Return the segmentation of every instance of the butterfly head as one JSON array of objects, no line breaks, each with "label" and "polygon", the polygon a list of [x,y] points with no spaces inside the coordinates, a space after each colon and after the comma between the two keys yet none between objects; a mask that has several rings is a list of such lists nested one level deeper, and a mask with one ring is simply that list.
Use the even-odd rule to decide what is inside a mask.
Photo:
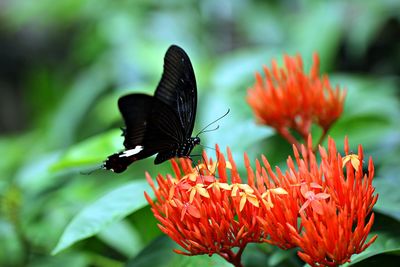
[{"label": "butterfly head", "polygon": [[198,145],[199,145],[201,141],[199,137],[195,136],[197,137],[192,138],[192,142],[193,146]]}]

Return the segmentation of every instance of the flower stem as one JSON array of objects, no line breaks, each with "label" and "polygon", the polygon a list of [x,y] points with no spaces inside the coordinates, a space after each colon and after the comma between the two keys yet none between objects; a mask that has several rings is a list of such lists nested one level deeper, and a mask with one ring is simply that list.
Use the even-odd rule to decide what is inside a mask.
[{"label": "flower stem", "polygon": [[237,253],[232,252],[234,251],[229,250],[225,252],[222,252],[218,253],[219,255],[236,267],[243,267],[243,266],[241,262],[241,257],[245,246],[241,247]]},{"label": "flower stem", "polygon": [[314,154],[317,150],[319,145],[321,145],[322,141],[323,142],[327,135],[328,131],[329,130],[323,129],[323,131],[318,141],[313,149]]}]

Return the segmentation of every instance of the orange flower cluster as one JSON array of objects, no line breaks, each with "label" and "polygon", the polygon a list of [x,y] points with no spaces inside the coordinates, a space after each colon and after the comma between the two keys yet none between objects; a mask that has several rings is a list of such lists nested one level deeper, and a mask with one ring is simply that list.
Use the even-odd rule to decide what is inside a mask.
[{"label": "orange flower cluster", "polygon": [[319,58],[317,54],[314,54],[313,63],[309,76],[304,72],[302,60],[299,54],[294,57],[284,56],[284,67],[280,68],[276,62],[272,60],[272,68],[270,69],[264,66],[265,81],[260,74],[256,72],[256,82],[254,86],[248,90],[247,101],[252,108],[259,123],[265,124],[272,127],[292,144],[297,144],[296,139],[291,135],[290,130],[293,130],[300,134],[305,141],[310,133],[312,124],[315,123],[323,129],[323,138],[331,126],[342,114],[345,95],[337,86],[334,90],[330,84],[328,77],[319,75]]},{"label": "orange flower cluster", "polygon": [[283,172],[277,167],[274,172],[266,158],[262,156],[262,165],[257,159],[254,171],[246,154],[245,163],[247,171],[247,182],[241,178],[228,148],[228,162],[217,147],[217,161],[213,162],[204,152],[204,162],[193,169],[188,159],[180,159],[179,163],[172,161],[175,177],[157,175],[157,188],[147,173],[147,178],[155,193],[156,201],[145,195],[159,224],[160,229],[186,250],[175,252],[186,255],[218,254],[236,266],[241,266],[240,257],[246,245],[251,242],[267,242],[285,249],[295,247],[301,248],[298,255],[306,262],[313,266],[323,265],[334,266],[349,261],[352,254],[359,253],[371,244],[376,237],[367,242],[366,240],[374,219],[372,208],[377,200],[372,183],[374,173],[373,160],[369,159],[368,172],[364,173],[362,168],[363,152],[360,145],[357,155],[349,154],[348,143],[345,139],[345,150],[346,156],[342,157],[338,152],[333,140],[329,139],[328,151],[320,146],[321,161],[318,165],[310,137],[308,147],[301,146],[300,153],[294,145],[294,160],[289,157],[287,164],[287,171]]},{"label": "orange flower cluster", "polygon": [[374,220],[372,209],[377,200],[378,196],[373,194],[375,189],[372,185],[374,170],[372,159],[368,160],[368,172],[364,173],[362,164],[364,159],[362,147],[358,147],[358,154],[350,154],[348,141],[346,137],[344,150],[346,155],[342,157],[337,150],[333,139],[328,139],[328,151],[320,146],[319,151],[322,163],[318,164],[311,146],[311,138],[307,150],[303,147],[301,160],[294,147],[296,163],[299,168],[296,172],[293,162],[289,159],[290,172],[297,178],[301,195],[299,205],[301,205],[299,214],[301,220],[302,232],[292,226],[290,232],[295,244],[302,249],[298,254],[303,260],[313,266],[336,266],[350,261],[350,257],[365,250],[377,237],[376,235],[367,242],[366,241]]},{"label": "orange flower cluster", "polygon": [[[159,228],[188,252],[178,251],[175,252],[186,255],[209,254],[218,254],[236,266],[240,266],[240,257],[246,245],[251,242],[262,243],[266,236],[258,218],[264,217],[264,212],[272,207],[274,199],[285,198],[287,192],[280,188],[272,188],[267,189],[261,180],[255,183],[254,174],[250,171],[247,184],[243,182],[238,172],[229,149],[228,154],[229,162],[225,160],[217,145],[217,163],[207,159],[205,152],[203,156],[205,163],[192,168],[190,159],[179,159],[181,170],[175,161],[171,161],[175,174],[175,178],[168,176],[164,178],[160,174],[157,178],[158,187],[157,189],[147,173],[147,178],[155,193],[157,202],[153,202],[151,198],[145,193],[146,198],[151,205],[153,213],[160,223]],[[236,247],[240,249],[236,252],[232,249]],[[230,169],[230,175],[228,175],[227,169]],[[218,178],[215,174],[218,170]]]}]

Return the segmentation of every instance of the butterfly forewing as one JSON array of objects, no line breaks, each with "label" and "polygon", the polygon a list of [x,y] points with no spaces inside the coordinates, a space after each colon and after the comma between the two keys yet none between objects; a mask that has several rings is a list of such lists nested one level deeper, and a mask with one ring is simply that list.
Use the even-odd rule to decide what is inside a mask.
[{"label": "butterfly forewing", "polygon": [[197,90],[195,77],[192,65],[188,56],[185,51],[177,46],[173,45],[167,50],[164,60],[164,69],[162,77],[155,92],[155,97],[172,108],[178,116],[182,128],[186,138],[190,137],[192,133],[196,114],[197,102]]},{"label": "butterfly forewing", "polygon": [[152,111],[152,126],[158,134],[160,138],[164,139],[168,139],[170,143],[170,147],[174,147],[181,143],[186,139],[184,130],[181,126],[179,117],[174,110],[163,102],[155,98],[153,100],[154,106],[155,107]]}]

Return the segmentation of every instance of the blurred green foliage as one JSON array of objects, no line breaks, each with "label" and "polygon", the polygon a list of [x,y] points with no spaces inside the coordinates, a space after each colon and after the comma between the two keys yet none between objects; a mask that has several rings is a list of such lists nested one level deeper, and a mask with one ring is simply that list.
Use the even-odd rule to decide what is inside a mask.
[{"label": "blurred green foliage", "polygon": [[[99,170],[87,176],[80,173],[97,166],[110,154],[123,148],[119,129],[123,124],[116,105],[118,97],[129,92],[153,93],[161,74],[164,53],[170,44],[179,44],[190,55],[196,74],[199,91],[199,101],[195,132],[230,108],[231,114],[221,121],[219,130],[201,137],[204,145],[212,146],[217,142],[222,149],[229,146],[239,167],[243,171],[243,153],[247,152],[252,159],[264,153],[273,164],[280,165],[291,152],[291,147],[271,129],[255,124],[252,113],[245,100],[246,90],[254,83],[254,73],[273,59],[281,60],[283,54],[301,53],[306,67],[310,67],[312,51],[320,54],[322,72],[329,74],[331,81],[348,91],[344,114],[329,132],[340,148],[347,134],[354,151],[357,144],[362,144],[367,155],[373,158],[377,169],[375,183],[380,197],[375,209],[377,219],[372,231],[379,232],[379,239],[367,251],[354,257],[355,265],[370,266],[374,260],[373,255],[378,255],[380,264],[392,266],[400,251],[400,201],[398,190],[400,183],[400,129],[399,125],[400,51],[400,1],[375,1],[212,1],[145,0],[129,1],[79,0],[39,1],[5,0],[0,3],[0,181],[0,266],[102,266],[227,266],[217,257],[186,257],[172,253],[173,243],[161,234],[143,196],[145,185],[144,171],[154,176],[171,172],[169,162],[155,168],[152,158],[138,162],[121,175]],[[247,249],[244,255],[245,266],[302,266],[301,262],[292,251],[285,252],[266,246],[259,245]]]}]

